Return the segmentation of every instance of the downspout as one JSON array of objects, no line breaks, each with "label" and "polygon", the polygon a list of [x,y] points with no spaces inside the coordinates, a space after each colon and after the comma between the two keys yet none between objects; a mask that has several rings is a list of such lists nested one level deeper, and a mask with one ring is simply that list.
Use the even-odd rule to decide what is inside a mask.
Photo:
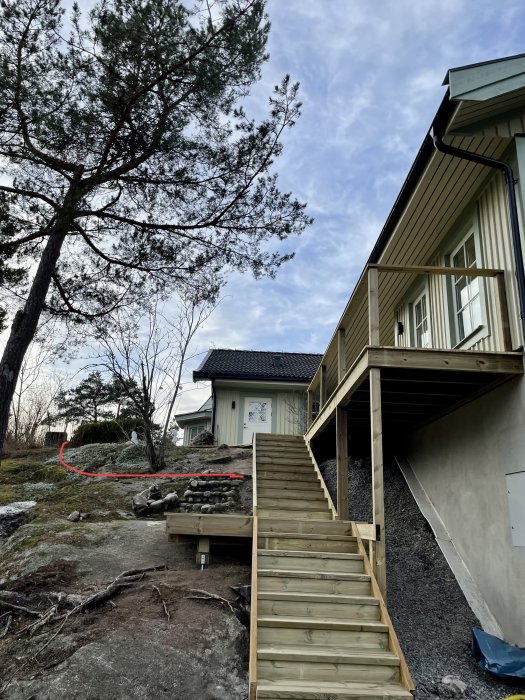
[{"label": "downspout", "polygon": [[441,152],[449,155],[467,160],[499,170],[504,173],[505,178],[513,247],[520,310],[520,314],[523,336],[525,341],[525,273],[518,216],[517,201],[514,187],[515,181],[512,167],[503,161],[477,154],[445,144],[436,130],[434,126],[431,127],[430,134],[436,149]]},{"label": "downspout", "polygon": [[214,436],[214,442],[215,440],[215,430],[216,408],[216,392],[215,388],[214,379],[212,379],[212,415],[211,428],[211,432]]}]

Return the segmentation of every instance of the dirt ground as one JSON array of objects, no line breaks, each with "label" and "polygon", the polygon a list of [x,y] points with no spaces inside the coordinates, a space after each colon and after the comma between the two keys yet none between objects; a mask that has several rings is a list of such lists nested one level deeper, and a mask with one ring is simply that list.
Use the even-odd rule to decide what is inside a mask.
[{"label": "dirt ground", "polygon": [[[40,451],[30,454],[12,455],[0,465],[0,506],[18,500],[34,499],[38,504],[25,513],[21,525],[0,539],[0,600],[8,594],[11,607],[0,607],[0,697],[15,700],[102,700],[139,700],[152,697],[191,700],[245,700],[247,689],[248,621],[245,607],[231,587],[249,584],[251,547],[247,541],[230,546],[212,546],[210,566],[202,571],[195,565],[195,543],[178,543],[167,540],[164,519],[136,519],[131,512],[131,496],[143,487],[139,480],[99,479],[71,476],[50,460],[52,451]],[[72,608],[71,602],[59,602],[48,594],[59,593],[88,597],[108,586],[115,578],[127,570],[154,566],[163,569],[147,572],[108,601],[83,613],[71,615],[57,635],[61,621],[43,625],[31,636],[25,628],[38,618],[11,606],[18,605],[42,612],[57,604],[57,615]],[[224,455],[224,451],[200,450],[172,456],[168,469],[192,467],[192,471],[210,471],[209,459]],[[72,509],[87,513],[87,519],[73,524],[66,519]],[[158,483],[163,491],[185,488],[175,479]],[[212,471],[233,471],[232,462],[213,466]],[[187,596],[210,594],[229,600],[194,599]],[[237,460],[240,469],[251,462],[247,454]],[[109,462],[103,460],[96,468],[106,470]]]}]

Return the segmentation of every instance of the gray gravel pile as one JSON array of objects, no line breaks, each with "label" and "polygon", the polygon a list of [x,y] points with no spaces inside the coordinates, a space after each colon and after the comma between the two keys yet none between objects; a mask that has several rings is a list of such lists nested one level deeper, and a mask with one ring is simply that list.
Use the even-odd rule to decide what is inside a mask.
[{"label": "gray gravel pile", "polygon": [[[433,700],[450,697],[450,690],[440,682],[446,676],[456,676],[467,685],[464,698],[480,700],[503,700],[506,696],[524,692],[517,687],[500,683],[478,667],[470,652],[471,627],[480,627],[442,553],[427,522],[419,510],[398,467],[392,460],[385,463],[385,509],[387,549],[388,607],[417,689],[417,700]],[[351,519],[371,522],[371,470],[369,460],[349,458],[349,498]],[[320,468],[332,498],[336,498],[336,465],[334,459],[321,464]]]}]

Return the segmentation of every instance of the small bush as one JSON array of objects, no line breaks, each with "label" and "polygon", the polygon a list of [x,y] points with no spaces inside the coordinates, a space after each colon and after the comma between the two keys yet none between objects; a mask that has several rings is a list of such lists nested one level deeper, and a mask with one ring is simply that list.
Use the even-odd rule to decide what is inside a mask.
[{"label": "small bush", "polygon": [[112,443],[123,442],[129,440],[133,429],[139,433],[143,430],[143,425],[140,419],[136,418],[125,418],[117,420],[103,421],[92,423],[85,423],[81,425],[75,430],[70,443],[71,447],[77,447],[90,444],[99,443]]},{"label": "small bush", "polygon": [[206,446],[214,444],[214,436],[211,432],[207,431],[203,431],[197,435],[192,441],[191,444],[195,446]]}]

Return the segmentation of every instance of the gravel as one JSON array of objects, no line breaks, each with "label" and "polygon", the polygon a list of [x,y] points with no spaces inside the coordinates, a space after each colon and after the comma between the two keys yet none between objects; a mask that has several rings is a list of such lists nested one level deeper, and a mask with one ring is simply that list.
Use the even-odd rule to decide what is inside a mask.
[{"label": "gravel", "polygon": [[[440,681],[445,676],[457,677],[466,684],[465,698],[480,700],[498,700],[523,691],[515,686],[503,684],[480,669],[470,654],[471,628],[481,626],[468,604],[436,541],[431,529],[419,510],[399,469],[393,460],[387,461],[384,470],[385,492],[385,522],[387,550],[388,608],[417,689],[416,700],[433,700],[449,696]],[[370,460],[349,458],[349,511],[353,520],[371,522],[371,475]],[[333,500],[336,494],[336,460],[330,460],[319,465]]]}]

